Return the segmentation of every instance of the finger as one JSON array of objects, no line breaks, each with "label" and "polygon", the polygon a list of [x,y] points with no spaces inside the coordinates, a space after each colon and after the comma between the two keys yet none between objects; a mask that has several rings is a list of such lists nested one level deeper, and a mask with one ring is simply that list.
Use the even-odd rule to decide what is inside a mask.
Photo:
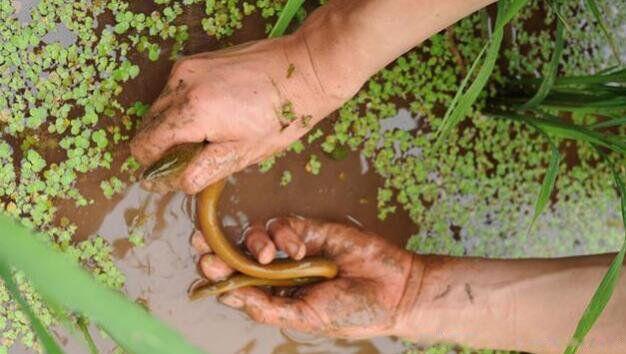
[{"label": "finger", "polygon": [[205,131],[203,131],[192,107],[187,102],[176,106],[167,107],[162,111],[156,111],[141,129],[131,142],[130,146],[132,155],[143,165],[148,165],[158,160],[167,150],[176,145],[184,143],[201,142],[208,138]]},{"label": "finger", "polygon": [[262,225],[258,224],[252,224],[244,233],[246,247],[261,264],[268,264],[276,257],[276,247],[264,229]]},{"label": "finger", "polygon": [[192,235],[190,239],[190,242],[194,249],[201,255],[211,253],[211,249],[209,245],[207,243],[201,231],[200,230],[196,230]]},{"label": "finger", "polygon": [[223,280],[227,278],[234,273],[234,270],[227,265],[220,259],[216,255],[210,254],[206,254],[202,256],[199,262],[199,267],[202,272],[209,280],[214,281],[219,281]]},{"label": "finger", "polygon": [[275,223],[282,228],[288,228],[294,232],[305,245],[307,255],[316,255],[321,254],[329,258],[334,259],[343,255],[348,255],[359,249],[368,249],[370,253],[381,246],[381,238],[373,234],[366,233],[353,227],[337,223],[321,222],[321,221],[299,217],[284,217],[276,219]]},{"label": "finger", "polygon": [[191,160],[188,166],[183,172],[181,176],[181,189],[188,194],[194,194],[198,192],[208,185],[216,182],[245,167],[245,155],[242,151],[241,144],[233,142],[227,142],[225,143],[212,143],[205,146],[201,152]]},{"label": "finger", "polygon": [[302,259],[306,254],[306,247],[304,241],[296,233],[284,219],[273,219],[268,222],[268,231],[274,242],[278,248],[286,253],[292,258],[296,260]]},{"label": "finger", "polygon": [[222,295],[218,300],[226,305],[245,311],[254,321],[284,328],[288,328],[304,332],[320,332],[323,326],[323,322],[314,310],[304,300],[277,296],[272,296],[258,288],[249,287],[235,290]]}]

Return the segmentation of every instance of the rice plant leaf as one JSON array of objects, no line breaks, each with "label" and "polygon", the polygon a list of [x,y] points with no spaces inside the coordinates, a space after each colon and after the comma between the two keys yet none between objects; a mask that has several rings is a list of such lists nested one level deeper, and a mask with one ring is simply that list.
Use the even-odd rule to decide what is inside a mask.
[{"label": "rice plant leaf", "polygon": [[462,95],[468,82],[478,65],[487,49],[490,44],[486,44],[481,50],[476,58],[470,67],[465,77],[462,81],[452,100],[449,105],[449,107],[444,116],[443,119],[444,122],[448,120],[451,113],[458,103],[459,99]]},{"label": "rice plant leaf", "polygon": [[551,147],[551,156],[549,162],[548,168],[544,177],[541,188],[536,201],[533,216],[530,224],[528,230],[530,232],[534,224],[547,205],[550,199],[550,197],[554,188],[559,169],[559,165],[561,160],[561,156],[557,146],[546,133],[539,129],[548,140]]},{"label": "rice plant leaf", "polygon": [[77,322],[77,326],[80,331],[83,335],[83,337],[91,354],[99,354],[99,351],[96,345],[90,332],[89,331],[87,319],[82,316],[78,318]]},{"label": "rice plant leaf", "polygon": [[548,95],[554,84],[558,70],[558,66],[561,59],[564,47],[564,39],[563,37],[564,27],[561,21],[558,21],[556,26],[555,43],[555,47],[550,61],[547,65],[546,73],[542,82],[534,96],[527,102],[520,107],[520,109],[526,109],[535,107],[542,103]]},{"label": "rice plant leaf", "polygon": [[604,147],[614,151],[622,155],[626,155],[626,142],[615,136],[603,134],[599,132],[584,127],[561,121],[560,118],[540,111],[536,112],[543,117],[539,118],[508,111],[502,112],[486,113],[491,117],[524,122],[540,128],[547,133],[561,138],[579,141],[583,141],[595,145]]},{"label": "rice plant leaf", "polygon": [[604,34],[609,44],[618,63],[621,63],[620,52],[612,33],[609,30],[604,19],[603,15],[600,11],[598,4],[595,0],[584,0],[587,6],[594,16],[599,25],[601,30]]},{"label": "rice plant leaf", "polygon": [[0,277],[4,281],[4,285],[11,295],[14,300],[19,304],[21,311],[25,314],[29,321],[33,330],[37,336],[41,345],[47,354],[63,354],[62,350],[34,312],[31,307],[23,297],[14,279],[10,269],[5,263],[0,261]]},{"label": "rice plant leaf", "polygon": [[200,354],[199,350],[184,340],[182,336],[153,317],[141,307],[125,298],[122,294],[107,287],[96,280],[87,272],[65,255],[38,240],[46,238],[41,235],[36,235],[14,221],[4,214],[0,214],[0,261],[22,272],[40,294],[45,298],[66,308],[70,311],[79,313],[87,317],[110,335],[127,351],[137,354],[169,354],[173,353]]},{"label": "rice plant leaf", "polygon": [[560,22],[564,27],[567,32],[571,32],[571,29],[568,24],[561,12],[560,9],[561,4],[562,6],[562,2],[556,1],[548,1],[548,5],[550,6]]},{"label": "rice plant leaf", "polygon": [[500,17],[500,12],[498,13],[498,17],[496,20],[495,30],[501,29],[502,30],[506,24],[508,24],[521,10],[528,2],[528,0],[511,0],[507,1],[499,1],[499,10],[501,3],[504,11]]},{"label": "rice plant leaf", "polygon": [[461,94],[458,99],[458,104],[449,107],[440,126],[437,131],[437,146],[441,141],[442,137],[448,134],[450,130],[460,122],[465,116],[478,97],[485,86],[494,68],[500,49],[503,37],[504,27],[521,9],[529,0],[513,0],[511,1],[500,1],[498,4],[498,12],[495,27],[491,38],[488,45],[484,60],[474,80],[467,90]]},{"label": "rice plant leaf", "polygon": [[626,124],[626,116],[622,117],[617,117],[604,121],[594,124],[589,126],[590,129],[597,129],[613,127],[620,126]]},{"label": "rice plant leaf", "polygon": [[269,35],[270,38],[273,38],[282,36],[291,22],[296,13],[300,9],[304,2],[304,0],[288,0],[285,6],[282,10],[276,23],[272,29]]},{"label": "rice plant leaf", "polygon": [[[588,333],[605,308],[613,293],[615,287],[620,276],[626,252],[626,238],[620,250],[612,262],[610,266],[580,319],[570,342],[564,352],[566,354],[572,354],[576,353]],[[614,166],[612,166],[613,176],[619,192],[621,200],[621,210],[624,226],[626,229],[626,187],[619,173]]]}]

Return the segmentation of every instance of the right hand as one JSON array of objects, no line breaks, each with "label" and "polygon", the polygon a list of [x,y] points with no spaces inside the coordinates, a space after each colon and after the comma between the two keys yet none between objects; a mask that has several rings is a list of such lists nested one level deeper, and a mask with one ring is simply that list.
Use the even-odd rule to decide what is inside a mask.
[{"label": "right hand", "polygon": [[[335,84],[329,90],[327,80],[319,79],[330,77],[326,71],[323,76],[318,76],[317,68],[307,49],[302,35],[295,35],[269,40],[263,40],[219,51],[200,54],[184,58],[175,64],[167,84],[160,97],[155,101],[146,115],[140,130],[131,143],[131,152],[142,165],[149,165],[159,159],[167,149],[179,144],[205,141],[210,142],[191,162],[171,187],[193,194],[198,192],[206,186],[248,166],[259,162],[284,149],[307,132],[316,123],[336,109],[353,94],[354,88],[343,90],[340,85]],[[283,108],[292,107],[292,114],[282,114]]]},{"label": "right hand", "polygon": [[[253,320],[280,327],[329,336],[354,339],[397,334],[412,301],[405,301],[406,289],[411,288],[413,294],[420,285],[422,267],[420,257],[387,242],[380,236],[349,226],[295,217],[274,219],[266,227],[256,223],[247,230],[245,243],[248,249],[260,263],[267,264],[273,260],[277,249],[284,251],[291,258],[299,260],[306,256],[319,255],[330,259],[339,266],[339,274],[334,279],[300,287],[291,297],[277,296],[255,287],[237,289],[223,294],[218,300],[229,306],[245,311]],[[210,251],[199,231],[192,238],[192,243],[201,255],[199,268],[210,281],[218,281],[228,278],[234,271]]]}]

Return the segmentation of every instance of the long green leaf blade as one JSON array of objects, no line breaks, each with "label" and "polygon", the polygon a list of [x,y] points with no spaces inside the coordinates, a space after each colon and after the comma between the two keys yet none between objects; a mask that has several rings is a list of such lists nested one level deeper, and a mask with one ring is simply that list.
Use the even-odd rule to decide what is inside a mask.
[{"label": "long green leaf blade", "polygon": [[[626,237],[619,252],[614,259],[580,319],[569,345],[565,350],[565,354],[572,354],[576,353],[588,333],[605,308],[613,293],[615,287],[620,276],[626,252]],[[621,200],[621,210],[623,222],[626,230],[626,187],[617,170],[613,167],[613,176],[619,192]]]},{"label": "long green leaf blade", "polygon": [[600,122],[589,126],[590,129],[596,129],[613,127],[620,126],[626,124],[626,116],[622,117],[613,118],[602,122]]},{"label": "long green leaf blade", "polygon": [[520,12],[523,7],[527,4],[528,0],[510,0],[508,1],[500,1],[499,5],[502,4],[502,6],[506,8],[502,15],[502,17],[499,13],[496,22],[496,30],[501,29],[507,24]]},{"label": "long green leaf blade", "polygon": [[278,19],[276,23],[272,29],[269,35],[270,38],[273,38],[282,36],[291,22],[293,18],[304,2],[304,0],[288,0],[285,6],[281,12]]},{"label": "long green leaf blade", "polygon": [[584,141],[591,144],[601,146],[612,150],[622,155],[626,155],[626,142],[622,141],[617,137],[603,134],[585,127],[572,124],[561,121],[557,117],[541,112],[537,112],[544,116],[544,118],[539,118],[527,116],[512,112],[498,112],[487,114],[492,117],[524,122],[528,123],[540,128],[547,133],[558,137],[578,141]]},{"label": "long green leaf blade", "polygon": [[199,350],[189,344],[178,334],[153,317],[138,305],[131,302],[122,295],[98,282],[88,273],[66,256],[37,240],[45,236],[35,235],[3,214],[0,217],[0,260],[23,272],[28,279],[42,296],[70,310],[83,314],[112,336],[123,347],[134,354],[169,354],[173,353],[200,354]]},{"label": "long green leaf blade", "polygon": [[457,106],[450,106],[445,114],[445,118],[437,131],[437,140],[436,145],[440,143],[443,136],[447,135],[451,129],[459,123],[465,116],[478,97],[485,86],[494,68],[498,56],[502,41],[504,32],[504,27],[521,9],[526,4],[528,0],[514,0],[512,1],[500,1],[498,4],[498,11],[495,29],[490,40],[485,59],[476,77],[467,90],[459,97]]},{"label": "long green leaf blade", "polygon": [[595,0],[585,0],[585,2],[598,22],[601,30],[606,37],[608,42],[618,63],[621,63],[620,52],[613,36],[606,25],[604,18],[602,14],[599,9],[598,5]]},{"label": "long green leaf blade", "polygon": [[558,66],[561,59],[564,47],[564,27],[561,21],[557,21],[557,24],[555,38],[555,48],[550,61],[547,65],[547,68],[545,76],[539,88],[533,97],[527,102],[520,107],[520,109],[526,109],[535,107],[542,103],[548,95],[554,84],[558,70]]},{"label": "long green leaf blade", "polygon": [[541,188],[536,201],[534,210],[534,214],[528,229],[530,232],[534,224],[549,202],[551,194],[554,189],[556,179],[558,174],[561,157],[560,153],[556,145],[542,130],[542,134],[545,135],[549,142],[551,147],[551,156],[549,162],[548,168],[544,177]]},{"label": "long green leaf blade", "polygon": [[62,354],[63,352],[52,336],[41,322],[28,303],[23,297],[14,279],[10,269],[6,264],[0,261],[0,277],[4,282],[6,288],[9,292],[14,300],[18,303],[21,309],[29,320],[32,328],[39,340],[43,348],[47,354]]},{"label": "long green leaf blade", "polygon": [[560,7],[562,2],[560,0],[557,5],[556,2],[558,1],[548,1],[548,3],[552,10],[556,15],[559,21],[561,22],[564,27],[566,31],[571,32],[571,29],[568,24],[561,12],[561,11]]}]

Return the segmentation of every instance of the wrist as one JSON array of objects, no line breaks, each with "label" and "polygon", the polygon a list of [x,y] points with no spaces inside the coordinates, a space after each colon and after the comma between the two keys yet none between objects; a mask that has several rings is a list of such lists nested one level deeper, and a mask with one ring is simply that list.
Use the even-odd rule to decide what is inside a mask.
[{"label": "wrist", "polygon": [[337,7],[333,1],[316,10],[306,21],[298,31],[294,33],[300,46],[300,50],[307,55],[318,84],[326,99],[337,108],[354,96],[369,77],[380,69],[372,66],[368,59],[368,53],[361,53],[356,37],[358,34],[351,28],[355,26],[350,24],[349,15],[341,5],[345,2],[339,1]]},{"label": "wrist", "polygon": [[402,297],[398,305],[395,325],[390,334],[399,337],[409,339],[415,339],[416,335],[419,330],[419,325],[416,321],[416,316],[419,312],[418,310],[420,294],[422,290],[423,282],[426,270],[426,264],[423,257],[416,254],[412,254],[412,263],[410,273],[407,279]]}]

